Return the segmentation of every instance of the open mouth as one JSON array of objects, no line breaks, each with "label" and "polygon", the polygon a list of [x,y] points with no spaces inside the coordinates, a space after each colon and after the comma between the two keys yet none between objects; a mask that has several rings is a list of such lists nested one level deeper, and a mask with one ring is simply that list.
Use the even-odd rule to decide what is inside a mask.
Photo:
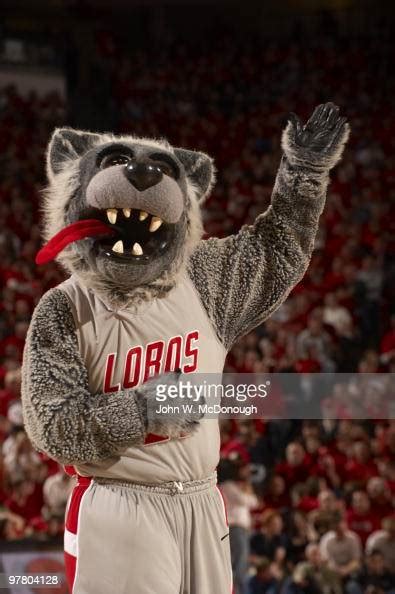
[{"label": "open mouth", "polygon": [[38,265],[44,264],[53,260],[71,243],[90,237],[94,238],[94,247],[98,255],[129,262],[144,263],[152,257],[157,256],[164,252],[175,237],[178,223],[171,224],[165,222],[160,218],[145,211],[128,208],[117,209],[110,208],[105,210],[91,209],[85,213],[80,219],[64,227],[50,239],[38,252],[35,260]]},{"label": "open mouth", "polygon": [[158,217],[144,211],[128,208],[109,208],[105,210],[96,210],[90,214],[108,225],[113,232],[111,236],[97,238],[94,245],[97,252],[108,257],[126,261],[144,262],[154,255],[157,255],[166,250],[174,234],[176,224],[167,223]]}]

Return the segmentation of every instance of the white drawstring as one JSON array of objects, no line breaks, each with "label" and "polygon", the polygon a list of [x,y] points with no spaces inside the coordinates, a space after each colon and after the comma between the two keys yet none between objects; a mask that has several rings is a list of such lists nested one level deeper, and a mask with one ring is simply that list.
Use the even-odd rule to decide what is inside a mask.
[{"label": "white drawstring", "polygon": [[174,486],[175,486],[178,493],[184,492],[183,491],[183,484],[180,482],[174,481]]}]

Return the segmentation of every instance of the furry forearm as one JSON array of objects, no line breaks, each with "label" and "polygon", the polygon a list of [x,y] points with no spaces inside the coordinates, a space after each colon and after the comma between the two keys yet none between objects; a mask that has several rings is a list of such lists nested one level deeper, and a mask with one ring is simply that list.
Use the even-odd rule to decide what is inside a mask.
[{"label": "furry forearm", "polygon": [[302,164],[292,165],[289,159],[284,154],[276,178],[271,200],[271,204],[266,214],[269,219],[280,222],[286,226],[290,235],[301,247],[304,252],[310,257],[319,223],[319,218],[325,206],[326,194],[329,181],[329,169],[321,172],[312,169]]},{"label": "furry forearm", "polygon": [[23,367],[22,401],[26,431],[35,446],[62,463],[95,462],[112,456],[124,448],[144,441],[146,420],[134,390],[126,390],[108,394],[90,394],[87,371],[79,352],[73,317],[67,297],[61,290],[53,289],[44,296],[35,310],[29,330],[25,349]]},{"label": "furry forearm", "polygon": [[319,171],[300,164],[291,165],[284,155],[278,172],[270,206],[267,211],[258,217],[252,226],[243,227],[238,234],[221,240],[214,238],[200,243],[190,261],[190,274],[220,338],[226,348],[230,348],[236,339],[249,331],[270,315],[285,299],[293,287],[302,277],[309,263],[318,226],[319,217],[324,207],[326,191],[329,179],[329,169]]}]

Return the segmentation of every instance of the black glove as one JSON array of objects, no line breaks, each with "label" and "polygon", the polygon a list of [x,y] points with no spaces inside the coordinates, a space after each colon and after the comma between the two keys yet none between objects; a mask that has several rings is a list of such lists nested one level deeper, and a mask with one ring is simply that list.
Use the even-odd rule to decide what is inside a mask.
[{"label": "black glove", "polygon": [[345,144],[348,138],[350,129],[345,117],[339,117],[339,108],[331,102],[317,106],[305,126],[296,114],[292,113],[289,116],[289,122],[283,134],[282,145],[286,156],[291,164],[323,171],[331,169],[340,159]]}]

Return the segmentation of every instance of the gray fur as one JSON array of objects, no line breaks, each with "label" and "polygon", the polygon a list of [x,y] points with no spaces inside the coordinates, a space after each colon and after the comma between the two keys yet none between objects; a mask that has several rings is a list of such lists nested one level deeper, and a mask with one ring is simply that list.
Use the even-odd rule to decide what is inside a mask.
[{"label": "gray fur", "polygon": [[60,289],[53,289],[46,293],[35,310],[28,334],[24,353],[23,370],[22,401],[25,427],[32,442],[37,448],[62,463],[69,464],[100,461],[118,454],[128,446],[142,444],[147,433],[154,428],[156,434],[166,436],[170,434],[176,436],[193,432],[196,428],[199,417],[197,413],[184,419],[155,417],[152,413],[157,382],[177,382],[177,374],[169,374],[146,383],[141,387],[108,394],[91,394],[89,390],[88,375],[79,351],[72,311],[67,297]]},{"label": "gray fur", "polygon": [[176,386],[181,380],[179,372],[162,374],[139,387],[138,391],[144,398],[143,402],[142,413],[147,420],[147,432],[157,435],[165,435],[171,438],[177,437],[183,434],[190,434],[196,431],[199,426],[199,421],[202,416],[199,412],[199,405],[204,405],[204,398],[201,398],[198,402],[188,403],[192,408],[191,412],[186,412],[183,407],[185,403],[185,399],[180,397],[172,397],[171,404],[176,408],[178,406],[183,412],[180,414],[169,413],[169,416],[157,413],[158,403],[155,397],[155,387],[161,384],[165,384],[168,386]]},{"label": "gray fur", "polygon": [[241,336],[261,323],[284,301],[291,290],[304,275],[312,253],[320,215],[324,207],[330,169],[339,160],[349,132],[347,126],[335,145],[330,144],[329,149],[319,152],[309,151],[295,143],[292,124],[289,124],[283,134],[282,143],[285,152],[277,175],[270,206],[267,211],[259,216],[253,225],[243,227],[238,234],[221,239],[215,238],[200,242],[190,259],[188,270],[209,316],[221,341],[227,349]]}]

